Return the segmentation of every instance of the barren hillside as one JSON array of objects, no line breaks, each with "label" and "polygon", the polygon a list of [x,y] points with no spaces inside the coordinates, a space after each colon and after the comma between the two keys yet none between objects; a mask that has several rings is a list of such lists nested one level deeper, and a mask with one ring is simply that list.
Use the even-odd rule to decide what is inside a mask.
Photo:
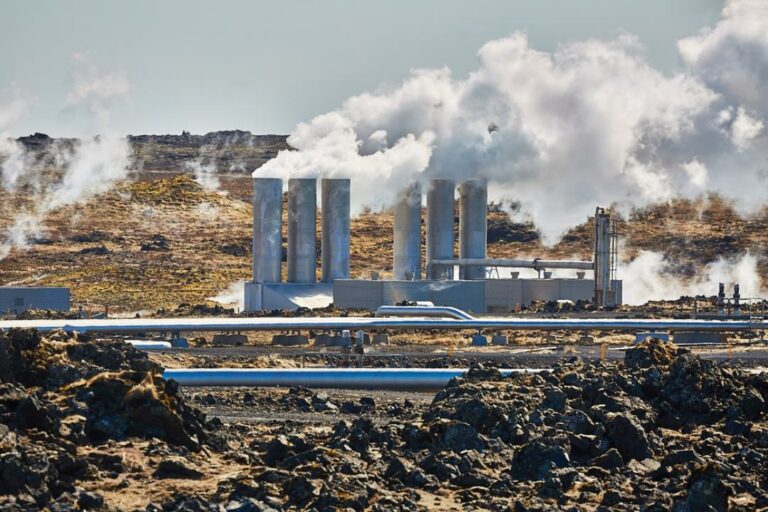
[{"label": "barren hillside", "polygon": [[[184,164],[204,144],[193,136],[169,138],[133,137],[134,150],[143,155],[131,180],[82,204],[55,210],[44,222],[44,235],[35,239],[27,249],[15,249],[0,264],[0,285],[18,284],[71,286],[74,303],[93,310],[133,311],[172,307],[184,302],[201,302],[228,289],[232,284],[249,278],[251,262],[251,217],[249,172],[229,172],[230,167],[213,158],[222,176],[222,192],[207,191],[197,184]],[[748,251],[757,256],[761,275],[768,275],[766,252],[768,209],[747,219],[739,215],[728,202],[715,195],[697,200],[679,200],[634,211],[617,226],[626,243],[622,257],[632,259],[640,249],[663,252],[674,272],[687,277],[719,256],[735,257]],[[561,241],[551,248],[543,246],[534,225],[513,223],[498,204],[489,213],[489,257],[537,256],[551,258],[590,257],[593,233],[591,219],[585,219],[565,234]],[[392,216],[390,211],[364,213],[352,221],[352,274],[357,277],[368,276],[371,271],[391,271]],[[0,193],[0,229],[5,229],[32,199],[31,195]],[[231,154],[247,154],[249,158],[265,161],[285,146],[284,138],[276,137],[269,143],[236,146]],[[229,154],[229,146],[218,147],[218,155]]]}]

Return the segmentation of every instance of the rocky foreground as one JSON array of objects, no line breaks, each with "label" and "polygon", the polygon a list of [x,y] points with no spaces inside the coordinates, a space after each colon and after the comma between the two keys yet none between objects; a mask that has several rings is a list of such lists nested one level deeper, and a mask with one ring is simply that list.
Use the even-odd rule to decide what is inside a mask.
[{"label": "rocky foreground", "polygon": [[[365,395],[355,402],[334,400],[333,393],[318,394],[307,390],[255,390],[244,395],[241,406],[253,416],[286,413],[326,415],[330,422],[316,423],[209,419],[186,400],[174,383],[158,377],[162,368],[126,344],[58,333],[45,338],[32,331],[12,331],[0,339],[0,508],[11,510],[287,510],[291,509],[476,510],[753,510],[768,507],[768,378],[718,366],[656,339],[628,351],[622,363],[600,363],[574,360],[547,373],[502,378],[496,369],[474,366],[464,379],[456,379],[421,407],[407,401],[382,407]],[[192,395],[194,404],[217,403],[216,392]]]}]

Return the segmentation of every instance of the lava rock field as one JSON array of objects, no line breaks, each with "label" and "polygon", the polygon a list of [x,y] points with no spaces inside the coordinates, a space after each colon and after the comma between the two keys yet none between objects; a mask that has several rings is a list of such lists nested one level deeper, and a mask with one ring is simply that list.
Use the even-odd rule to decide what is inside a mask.
[{"label": "lava rock field", "polygon": [[[161,510],[165,511],[328,510],[754,510],[768,507],[768,377],[704,360],[671,344],[651,339],[626,352],[623,362],[606,362],[571,359],[545,372],[503,376],[493,367],[474,364],[463,378],[455,379],[431,398],[415,403],[407,398],[385,401],[377,397],[338,398],[333,390],[188,391],[160,378],[161,367],[122,341],[94,341],[85,336],[54,333],[45,337],[31,330],[0,334],[0,508],[11,510]],[[263,418],[278,414],[317,415],[324,421],[254,421],[208,417],[202,411],[224,404]]]}]

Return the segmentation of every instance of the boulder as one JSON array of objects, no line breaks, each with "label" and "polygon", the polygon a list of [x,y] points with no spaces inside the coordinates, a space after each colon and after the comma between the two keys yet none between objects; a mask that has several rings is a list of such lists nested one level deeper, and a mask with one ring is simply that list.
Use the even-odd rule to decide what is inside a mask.
[{"label": "boulder", "polygon": [[633,459],[642,460],[653,455],[648,439],[642,426],[636,418],[629,414],[609,414],[606,423],[606,433],[610,441],[612,446],[616,448],[625,460]]},{"label": "boulder", "polygon": [[193,467],[192,464],[182,457],[174,456],[163,459],[159,464],[157,468],[153,473],[153,477],[164,479],[170,478],[183,479],[200,479],[204,477],[204,474]]},{"label": "boulder", "polygon": [[536,440],[527,444],[519,451],[515,455],[510,468],[510,472],[513,478],[517,480],[544,480],[553,469],[559,468],[563,468],[571,466],[570,458],[567,451],[560,446],[555,444],[548,444],[540,440]]}]

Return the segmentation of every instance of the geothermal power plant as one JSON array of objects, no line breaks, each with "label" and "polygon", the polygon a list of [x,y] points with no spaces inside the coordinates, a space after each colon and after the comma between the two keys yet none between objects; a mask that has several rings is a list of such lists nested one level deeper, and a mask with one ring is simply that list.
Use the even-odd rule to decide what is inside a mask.
[{"label": "geothermal power plant", "polygon": [[[399,191],[393,210],[394,217],[391,278],[374,271],[368,279],[352,279],[350,275],[350,180],[333,178],[295,178],[287,180],[287,232],[286,281],[282,280],[283,181],[279,178],[255,177],[253,181],[253,280],[245,285],[244,305],[247,311],[323,307],[332,302],[336,307],[375,310],[382,306],[427,301],[439,306],[455,307],[472,313],[507,314],[536,301],[589,301],[604,307],[621,304],[622,282],[616,278],[616,239],[609,212],[596,208],[594,253],[591,261],[487,258],[487,182],[480,178],[457,183],[452,179],[436,178],[423,183],[414,181]],[[317,248],[318,180],[322,215],[320,253],[320,280],[317,271]],[[422,204],[426,195],[426,241],[422,244]],[[537,278],[520,277],[520,269],[534,270]],[[458,230],[455,224],[455,203],[458,207]],[[454,237],[458,231],[458,252]]]}]

